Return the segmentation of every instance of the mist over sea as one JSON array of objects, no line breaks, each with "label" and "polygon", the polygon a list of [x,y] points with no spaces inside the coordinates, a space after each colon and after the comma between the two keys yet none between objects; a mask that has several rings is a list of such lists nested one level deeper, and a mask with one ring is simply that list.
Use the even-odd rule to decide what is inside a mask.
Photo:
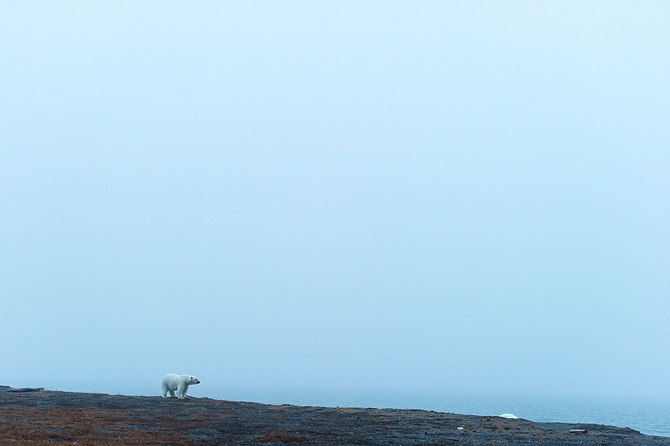
[{"label": "mist over sea", "polygon": [[659,400],[606,397],[550,397],[528,396],[475,396],[452,394],[408,394],[384,392],[314,392],[242,390],[220,390],[208,396],[213,398],[274,404],[288,404],[309,406],[420,409],[462,414],[479,415],[499,415],[503,413],[511,413],[521,418],[536,422],[567,422],[589,424],[600,424],[631,428],[648,435],[670,436],[670,401]]}]

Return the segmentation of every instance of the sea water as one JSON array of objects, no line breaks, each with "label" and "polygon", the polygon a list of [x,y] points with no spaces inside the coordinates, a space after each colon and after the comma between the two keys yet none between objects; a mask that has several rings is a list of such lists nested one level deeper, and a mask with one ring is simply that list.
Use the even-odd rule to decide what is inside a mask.
[{"label": "sea water", "polygon": [[660,400],[623,398],[573,397],[482,396],[451,394],[405,394],[386,392],[355,392],[293,391],[227,390],[210,397],[241,401],[250,401],[271,404],[288,404],[309,406],[420,409],[461,414],[490,416],[511,413],[521,418],[537,422],[558,422],[605,425],[632,428],[644,434],[670,437],[670,400]]}]

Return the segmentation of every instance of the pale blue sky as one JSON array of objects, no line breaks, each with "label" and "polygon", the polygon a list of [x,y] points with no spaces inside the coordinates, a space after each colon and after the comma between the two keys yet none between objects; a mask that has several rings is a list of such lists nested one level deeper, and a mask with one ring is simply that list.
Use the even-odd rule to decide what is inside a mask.
[{"label": "pale blue sky", "polygon": [[195,395],[225,397],[234,391],[372,391],[632,395],[670,397],[670,125],[670,3],[661,1],[556,2],[397,2],[333,1],[312,2],[24,1],[4,4],[0,16],[0,274],[2,353],[0,384],[121,393],[158,394],[161,376],[169,372],[197,374],[203,383],[190,391]]}]

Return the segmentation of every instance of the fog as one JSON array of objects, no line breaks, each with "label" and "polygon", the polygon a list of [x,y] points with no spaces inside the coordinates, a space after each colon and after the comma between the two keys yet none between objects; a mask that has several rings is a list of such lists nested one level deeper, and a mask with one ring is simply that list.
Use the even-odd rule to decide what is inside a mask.
[{"label": "fog", "polygon": [[190,395],[261,400],[275,395],[414,394],[426,393],[630,396],[670,398],[670,181],[670,58],[670,5],[664,2],[418,2],[334,1],[312,2],[29,1],[6,5],[0,19],[0,289],[1,385],[158,396],[164,373],[194,373],[203,383],[188,390]]}]

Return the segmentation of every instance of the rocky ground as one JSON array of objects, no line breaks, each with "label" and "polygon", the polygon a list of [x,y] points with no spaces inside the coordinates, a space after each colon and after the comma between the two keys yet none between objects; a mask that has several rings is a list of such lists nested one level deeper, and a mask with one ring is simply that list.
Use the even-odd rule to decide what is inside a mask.
[{"label": "rocky ground", "polygon": [[284,405],[268,405],[197,398],[183,400],[154,397],[62,392],[37,389],[14,389],[0,386],[0,444],[5,445],[187,445],[279,445],[290,443],[313,445],[513,445],[529,444],[542,446],[577,445],[617,446],[622,445],[670,445],[670,437],[645,436],[631,429],[586,424],[534,423],[526,420],[462,415],[416,410],[303,407]]}]

